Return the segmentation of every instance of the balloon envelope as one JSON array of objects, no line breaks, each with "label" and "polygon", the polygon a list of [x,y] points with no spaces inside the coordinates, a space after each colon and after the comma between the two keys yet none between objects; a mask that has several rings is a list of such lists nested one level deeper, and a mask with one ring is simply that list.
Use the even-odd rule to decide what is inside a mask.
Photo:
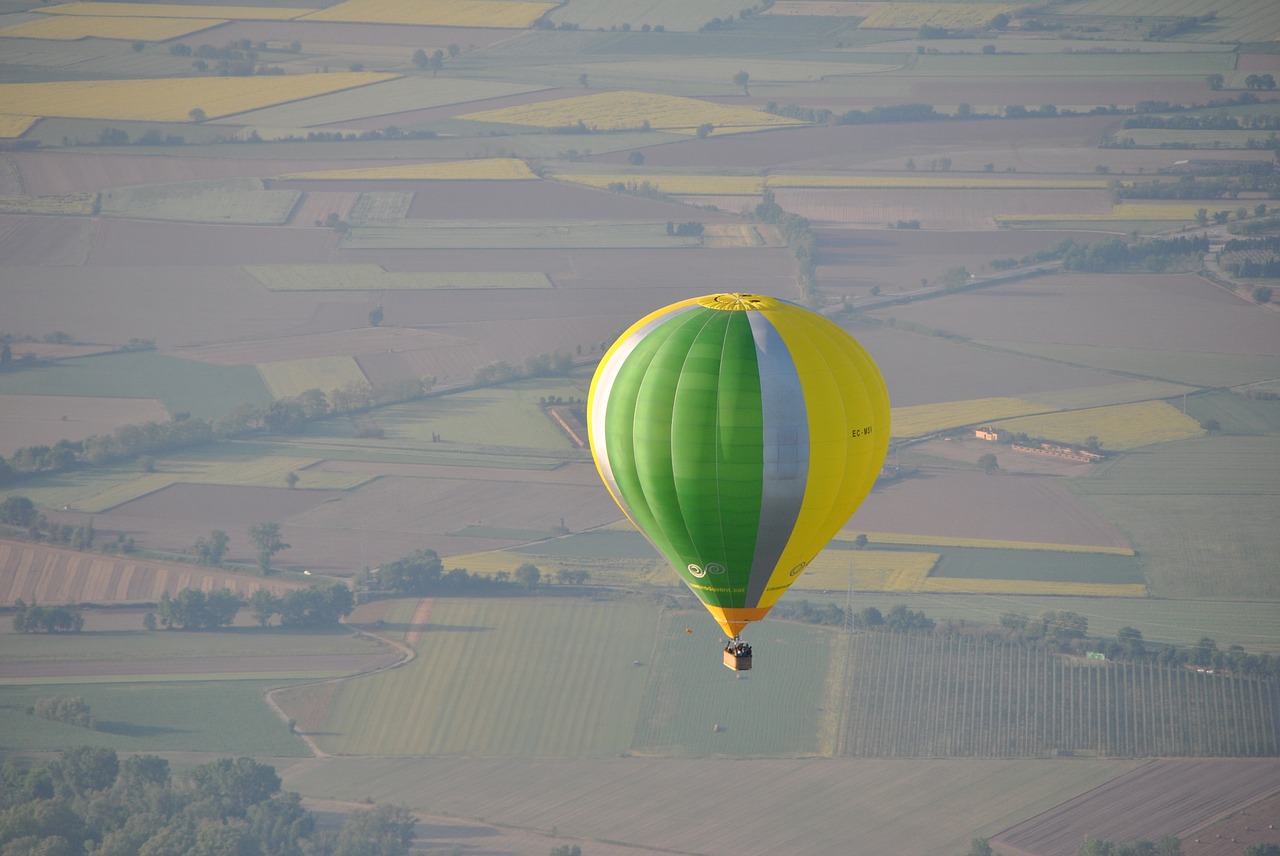
[{"label": "balloon envelope", "polygon": [[851,516],[869,492],[883,463],[889,440],[889,398],[877,367],[859,343],[833,322],[798,305],[762,295],[715,294],[683,301],[653,312],[628,329],[603,357],[590,386],[587,413],[591,449],[601,478],[624,513],[666,559],[731,637],[764,615]]}]

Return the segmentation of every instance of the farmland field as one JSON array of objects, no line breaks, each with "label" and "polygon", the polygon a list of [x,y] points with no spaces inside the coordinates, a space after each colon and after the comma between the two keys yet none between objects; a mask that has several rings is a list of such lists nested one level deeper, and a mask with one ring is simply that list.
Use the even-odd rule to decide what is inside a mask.
[{"label": "farmland field", "polygon": [[0,103],[9,114],[90,118],[117,120],[188,122],[190,110],[199,107],[207,117],[216,118],[281,103],[394,79],[396,75],[358,72],[335,72],[331,74],[295,75],[265,78],[257,81],[240,78],[202,78],[159,80],[111,80],[69,83],[0,84]]},{"label": "farmland field", "polygon": [[[789,2],[747,13],[740,1],[273,0],[265,6],[152,3],[9,3],[0,20],[0,410],[0,498],[29,497],[51,536],[94,526],[96,553],[21,541],[0,559],[0,591],[45,603],[94,598],[84,633],[0,637],[0,752],[5,758],[95,741],[124,751],[274,756],[327,825],[369,799],[407,805],[420,816],[418,851],[534,853],[573,843],[592,855],[863,852],[948,856],[1038,818],[1064,834],[1138,827],[1155,838],[1243,801],[1249,752],[1276,756],[1275,682],[1114,661],[1088,662],[995,641],[1006,613],[1076,612],[1103,646],[1135,627],[1148,643],[1279,653],[1276,505],[1280,316],[1243,281],[1221,283],[1190,256],[1165,270],[1049,273],[1065,238],[1090,246],[1180,235],[1230,240],[1239,208],[1276,207],[1268,131],[1125,130],[1138,112],[1189,125],[1214,115],[1265,123],[1276,115],[1275,13],[1261,0],[1076,2],[1014,11],[1009,3]],[[719,665],[720,633],[610,500],[589,454],[548,417],[547,399],[583,399],[598,357],[633,321],[675,300],[718,291],[768,293],[819,309],[857,337],[880,367],[893,402],[891,468],[780,606],[835,621],[835,608],[923,609],[939,632],[914,637],[772,620],[750,627],[757,668],[738,676]],[[140,616],[165,588],[348,583],[417,550],[436,550],[446,569],[500,575],[532,562],[543,580],[528,597],[379,600],[361,604],[351,628],[386,639],[257,629],[247,614],[226,632],[144,633]],[[427,397],[180,449],[145,448],[133,459],[29,473],[48,445],[143,423],[267,414],[277,397],[364,381],[382,389],[434,378]],[[976,439],[971,427],[998,423],[1058,441],[1099,441],[1106,458],[1090,464]],[[107,728],[90,733],[22,713],[43,693],[84,693]],[[1074,798],[1148,766],[1157,774],[1115,786],[1158,800],[1161,776],[1184,811],[1135,818],[1131,801]],[[1113,200],[1113,186],[1189,180],[1220,199]],[[216,530],[230,538],[224,569],[178,562]],[[288,545],[259,576],[252,527],[270,520]],[[1040,856],[1073,856],[1042,824],[1005,847]],[[537,377],[552,354],[573,360],[565,376]],[[1181,768],[1144,761],[1157,752],[1196,760]],[[275,690],[289,698],[283,715],[262,696]],[[509,367],[515,382],[477,385]]]},{"label": "farmland field", "polygon": [[[404,668],[346,681],[317,728],[316,740],[329,752],[369,755],[468,755],[563,756],[613,754],[627,750],[648,668],[631,666],[632,659],[650,660],[657,610],[640,606],[600,604],[588,612],[572,601],[483,599],[472,601],[436,600],[417,644],[419,656]],[[416,602],[400,604],[399,621],[412,616]],[[581,704],[578,694],[584,692],[597,701],[590,705]],[[482,668],[488,677],[476,681],[473,673]],[[289,710],[289,693],[278,699]],[[416,711],[412,718],[401,715],[406,708]]]}]

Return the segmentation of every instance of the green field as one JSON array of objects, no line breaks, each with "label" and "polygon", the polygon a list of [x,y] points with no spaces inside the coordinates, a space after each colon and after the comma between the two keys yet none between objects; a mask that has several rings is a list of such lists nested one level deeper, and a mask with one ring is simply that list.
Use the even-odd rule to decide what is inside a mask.
[{"label": "green field", "polygon": [[[326,752],[364,755],[480,755],[567,756],[613,754],[628,750],[653,651],[658,607],[637,603],[597,603],[587,607],[579,602],[544,599],[436,600],[417,646],[418,657],[402,668],[345,681],[316,730],[315,739]],[[411,618],[417,601],[400,602],[391,620],[404,622]],[[279,702],[292,713],[289,693],[283,693]]]},{"label": "green field", "polygon": [[753,671],[738,674],[723,667],[720,645],[724,637],[703,615],[675,614],[667,616],[660,630],[652,668],[641,707],[632,749],[635,754],[681,757],[722,756],[732,757],[828,755],[832,748],[822,740],[830,732],[829,682],[839,677],[831,675],[831,631],[799,624],[773,623],[753,628],[749,636],[754,648]]},{"label": "green field", "polygon": [[141,219],[173,220],[187,222],[253,225],[280,225],[286,222],[301,198],[301,192],[290,190],[266,190],[261,179],[234,179],[236,180],[188,182],[109,189],[101,194],[101,211],[102,215]]},{"label": "green field", "polygon": [[273,399],[254,366],[220,366],[178,358],[151,351],[142,351],[60,360],[17,372],[0,372],[0,392],[50,395],[97,396],[158,399],[170,413],[186,412],[211,422],[244,403],[265,408]]},{"label": "green field", "polygon": [[370,654],[379,650],[381,646],[368,638],[354,636],[344,629],[282,631],[278,628],[264,629],[246,626],[212,632],[164,632],[144,631],[139,613],[136,630],[114,631],[90,631],[74,634],[2,634],[5,660],[28,662],[46,660],[107,661],[125,661],[133,659],[198,657],[228,657],[249,658],[261,656]]},{"label": "green field", "polygon": [[[123,752],[188,751],[219,753],[237,756],[307,756],[307,746],[267,707],[262,694],[283,681],[237,679],[212,681],[194,678],[164,681],[57,684],[0,687],[0,751],[56,749],[77,745],[107,746]],[[36,718],[24,712],[38,697],[83,695],[99,726],[93,731]]]},{"label": "green field", "polygon": [[979,344],[1041,357],[1050,360],[1182,384],[1201,386],[1233,386],[1263,381],[1280,376],[1280,356],[1198,352],[1156,348],[1130,348],[1090,345],[974,340]]},{"label": "green field", "polygon": [[1143,583],[1142,567],[1136,557],[1100,553],[1004,550],[955,547],[934,548],[941,557],[930,576],[958,579],[977,578],[1094,583]]}]

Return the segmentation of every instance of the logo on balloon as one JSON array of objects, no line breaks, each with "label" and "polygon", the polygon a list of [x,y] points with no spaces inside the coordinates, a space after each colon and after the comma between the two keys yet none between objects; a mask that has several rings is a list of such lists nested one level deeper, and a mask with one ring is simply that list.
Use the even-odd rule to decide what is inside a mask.
[{"label": "logo on balloon", "polygon": [[712,562],[714,563],[708,563],[706,570],[709,573],[714,575],[723,574],[727,571],[723,564]]},{"label": "logo on balloon", "polygon": [[701,578],[706,575],[707,571],[699,565],[691,563],[687,567],[688,572],[697,578]]},{"label": "logo on balloon", "polygon": [[790,572],[790,577],[795,577],[799,575],[807,566],[808,562],[806,561],[800,563],[793,568]]}]

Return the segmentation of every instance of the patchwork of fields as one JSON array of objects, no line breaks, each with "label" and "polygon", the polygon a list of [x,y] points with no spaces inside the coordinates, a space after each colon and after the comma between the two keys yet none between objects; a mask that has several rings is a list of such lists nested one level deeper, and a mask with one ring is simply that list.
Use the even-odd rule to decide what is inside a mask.
[{"label": "patchwork of fields", "polygon": [[[978,836],[1034,856],[1071,856],[1083,834],[1187,835],[1265,795],[1280,751],[1275,680],[1070,656],[983,635],[1007,614],[1072,610],[1107,642],[1127,627],[1158,643],[1277,653],[1280,319],[1267,280],[1221,281],[1193,257],[1125,272],[1020,274],[1068,238],[1083,245],[1207,233],[1214,244],[1267,225],[1280,200],[1269,172],[1280,60],[1252,44],[1280,35],[1274,12],[1259,0],[1079,2],[1022,10],[1010,4],[784,1],[747,15],[740,0],[566,0],[329,0],[292,6],[71,2],[0,11],[0,456],[22,471],[0,494],[34,501],[45,530],[93,532],[112,553],[0,540],[0,605],[95,602],[84,633],[0,637],[0,755],[21,755],[85,743],[131,752],[270,757],[306,799],[403,803],[421,816],[417,849],[534,853],[568,842],[595,856],[847,851],[954,856]],[[721,635],[607,497],[591,459],[548,415],[547,404],[578,408],[598,357],[633,320],[690,294],[767,293],[813,306],[856,335],[881,368],[893,399],[890,469],[837,539],[811,563],[781,606],[923,609],[940,632],[913,636],[770,620],[749,628],[756,668],[736,675],[720,665]],[[526,562],[540,569],[539,596],[386,599],[361,604],[345,630],[259,629],[248,615],[224,632],[144,632],[142,614],[179,588],[289,591],[319,579],[344,582],[424,548],[470,574],[509,575]],[[56,471],[25,470],[116,431],[132,445],[172,420],[251,426],[277,428]],[[311,415],[368,389],[431,388],[427,398],[296,422],[282,419],[302,396]],[[975,438],[979,426],[1102,450],[1099,462],[1058,459]],[[24,713],[46,695],[84,695],[101,727],[90,731]],[[251,528],[275,521],[285,542],[269,576],[231,573],[258,563]],[[226,569],[178,562],[215,531],[229,536]],[[1120,198],[1136,185],[1163,184],[1168,199]],[[1124,128],[1134,111],[1168,127]],[[1179,812],[1137,810],[1169,795]]]}]

